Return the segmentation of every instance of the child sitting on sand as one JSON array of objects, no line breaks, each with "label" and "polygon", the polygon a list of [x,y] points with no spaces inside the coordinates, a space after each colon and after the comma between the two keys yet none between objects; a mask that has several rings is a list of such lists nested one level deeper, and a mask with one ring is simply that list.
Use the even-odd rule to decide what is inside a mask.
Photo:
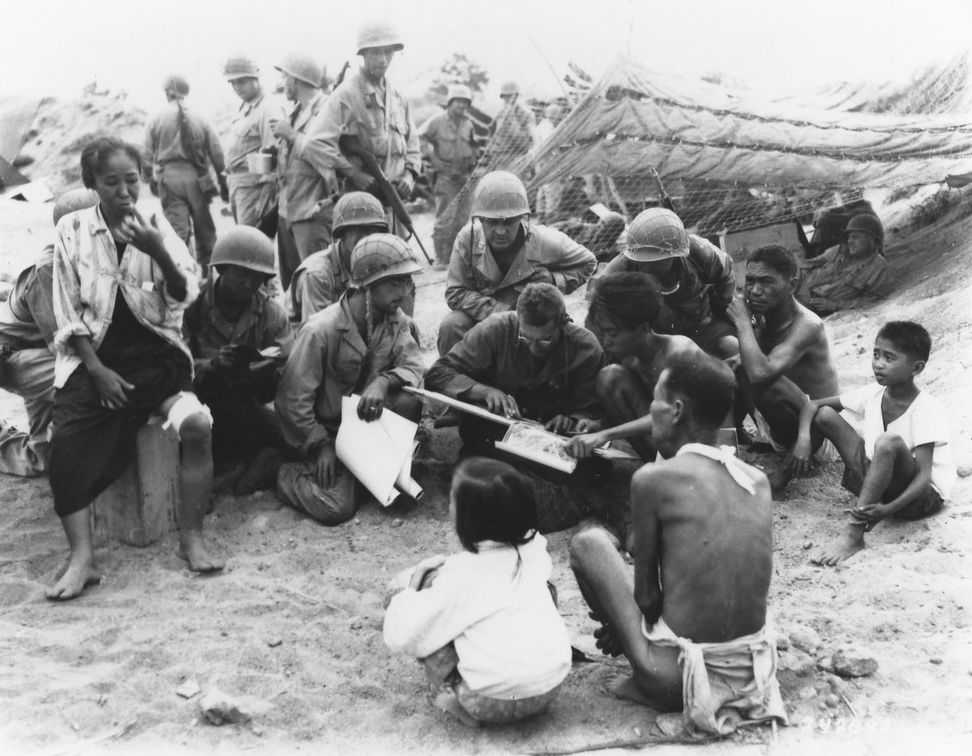
[{"label": "child sitting on sand", "polygon": [[547,587],[552,568],[544,537],[537,532],[536,509],[531,484],[508,463],[474,456],[461,463],[455,472],[450,495],[450,511],[463,552],[425,559],[411,571],[408,586],[392,597],[384,621],[384,641],[391,650],[404,652],[419,659],[426,669],[432,703],[470,725],[514,722],[541,713],[551,704],[571,666],[571,649],[566,630]]},{"label": "child sitting on sand", "polygon": [[[920,324],[906,321],[893,321],[884,325],[877,334],[872,357],[872,367],[878,386],[869,385],[846,394],[809,401],[801,414],[798,440],[794,449],[794,457],[799,467],[804,468],[810,456],[810,432],[812,427],[834,443],[846,465],[842,485],[858,496],[857,506],[850,511],[851,520],[841,541],[831,550],[813,560],[817,564],[832,566],[849,557],[864,547],[864,534],[888,516],[911,520],[927,517],[940,511],[956,476],[950,445],[946,410],[939,401],[915,385],[915,378],[923,371],[930,353],[931,341],[928,333]],[[860,434],[837,413],[845,409],[861,421]]]}]

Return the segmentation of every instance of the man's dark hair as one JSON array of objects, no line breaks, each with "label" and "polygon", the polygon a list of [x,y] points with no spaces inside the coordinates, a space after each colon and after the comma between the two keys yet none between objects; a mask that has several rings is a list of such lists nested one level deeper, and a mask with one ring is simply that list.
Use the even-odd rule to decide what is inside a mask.
[{"label": "man's dark hair", "polygon": [[666,366],[667,375],[666,384],[668,390],[683,397],[691,415],[698,424],[706,428],[719,428],[725,419],[733,405],[736,389],[736,381],[733,373],[726,363],[702,352],[681,353],[672,358]]},{"label": "man's dark hair", "polygon": [[566,306],[562,295],[556,287],[547,283],[537,283],[527,285],[519,296],[516,307],[517,315],[526,323],[532,326],[544,326],[550,323],[562,323],[566,318]]},{"label": "man's dark hair", "polygon": [[534,492],[529,480],[506,462],[483,457],[471,457],[460,463],[454,472],[453,487],[456,532],[465,550],[478,553],[478,542],[490,540],[516,547],[531,541],[537,532],[537,516]]},{"label": "man's dark hair", "polygon": [[662,301],[662,296],[658,287],[652,278],[646,274],[635,272],[620,272],[606,275],[599,280],[588,312],[587,323],[592,325],[599,316],[622,328],[631,329],[643,324],[653,325],[657,318]]},{"label": "man's dark hair", "polygon": [[112,154],[120,151],[126,153],[135,163],[140,176],[142,171],[142,159],[139,150],[134,146],[122,140],[112,137],[99,137],[86,145],[80,155],[82,184],[88,188],[94,188],[96,176],[104,172],[108,160]]},{"label": "man's dark hair", "polygon": [[762,246],[750,252],[747,258],[747,263],[763,263],[781,275],[788,281],[796,276],[798,269],[796,260],[792,252],[783,246],[774,244]]},{"label": "man's dark hair", "polygon": [[875,338],[884,338],[893,344],[895,348],[903,352],[914,359],[925,361],[929,359],[931,347],[931,338],[926,329],[918,323],[911,321],[889,321],[881,327]]}]

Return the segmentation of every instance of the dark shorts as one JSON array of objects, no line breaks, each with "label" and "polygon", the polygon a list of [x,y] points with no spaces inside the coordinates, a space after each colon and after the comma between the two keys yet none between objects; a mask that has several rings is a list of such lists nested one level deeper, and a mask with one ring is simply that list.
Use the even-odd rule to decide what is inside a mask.
[{"label": "dark shorts", "polygon": [[725,318],[713,317],[701,326],[693,333],[686,334],[704,351],[711,355],[717,354],[719,341],[723,338],[728,336],[737,337],[735,326]]},{"label": "dark shorts", "polygon": [[[938,513],[943,507],[944,503],[941,495],[930,486],[916,499],[894,514],[893,518],[907,520],[918,520]],[[845,464],[845,468],[841,483],[845,489],[856,495],[860,494],[870,463],[866,455],[864,439],[861,438],[855,451],[853,464]]]}]

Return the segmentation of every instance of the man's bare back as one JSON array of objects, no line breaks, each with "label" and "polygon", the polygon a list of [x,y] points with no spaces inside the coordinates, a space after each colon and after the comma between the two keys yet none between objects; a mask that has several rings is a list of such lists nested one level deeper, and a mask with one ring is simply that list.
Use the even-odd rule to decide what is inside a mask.
[{"label": "man's bare back", "polygon": [[647,360],[637,356],[626,357],[622,362],[624,366],[631,370],[637,375],[649,392],[653,390],[663,370],[676,355],[694,353],[703,351],[692,339],[681,335],[669,335],[653,334],[653,338],[658,340],[659,346]]},{"label": "man's bare back", "polygon": [[657,618],[660,605],[664,620],[676,635],[698,642],[722,642],[758,631],[765,623],[767,596],[772,570],[772,504],[769,485],[764,475],[755,477],[755,494],[750,494],[735,481],[722,463],[691,452],[641,469],[632,480],[632,549],[635,565],[635,597],[649,627]]}]

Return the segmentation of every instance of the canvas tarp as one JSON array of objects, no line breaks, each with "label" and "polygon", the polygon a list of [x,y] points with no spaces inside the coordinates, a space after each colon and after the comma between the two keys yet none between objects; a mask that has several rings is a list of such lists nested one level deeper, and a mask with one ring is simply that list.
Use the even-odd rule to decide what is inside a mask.
[{"label": "canvas tarp", "polygon": [[630,59],[622,59],[610,68],[538,151],[512,167],[520,176],[531,176],[531,187],[571,176],[594,174],[621,177],[644,175],[654,166],[663,179],[696,180],[751,187],[830,188],[901,186],[939,182],[949,174],[972,171],[972,123],[940,116],[899,116],[807,110],[781,104],[760,106],[749,96],[740,96],[707,82],[679,82],[676,77],[656,75]]},{"label": "canvas tarp", "polygon": [[38,100],[29,98],[13,97],[0,98],[0,189],[25,183],[29,180],[18,172],[12,165],[23,145],[29,128],[35,117],[39,104]]}]

